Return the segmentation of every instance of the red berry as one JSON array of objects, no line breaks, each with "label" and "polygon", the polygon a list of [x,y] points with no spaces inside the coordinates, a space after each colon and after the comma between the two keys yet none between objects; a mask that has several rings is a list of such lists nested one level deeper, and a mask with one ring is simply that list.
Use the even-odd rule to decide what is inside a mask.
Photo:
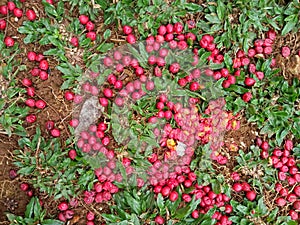
[{"label": "red berry", "polygon": [[47,80],[49,76],[47,72],[42,70],[40,70],[39,75],[40,79],[43,80]]},{"label": "red berry", "polygon": [[74,47],[78,47],[79,45],[79,41],[77,37],[72,37],[70,41],[70,42]]},{"label": "red berry", "polygon": [[289,57],[291,53],[290,48],[286,46],[284,46],[283,48],[282,46],[281,53],[283,57]]},{"label": "red berry", "polygon": [[11,47],[14,46],[14,40],[10,37],[7,36],[4,40],[4,42],[7,47]]},{"label": "red berry", "polygon": [[36,59],[36,53],[32,51],[30,51],[27,53],[27,57],[29,61],[35,61]]},{"label": "red berry", "polygon": [[243,94],[242,98],[244,102],[248,102],[252,99],[252,95],[251,92],[247,92]]},{"label": "red berry", "polygon": [[249,201],[253,201],[256,197],[256,192],[254,191],[249,191],[246,193],[246,197]]},{"label": "red berry", "polygon": [[178,199],[178,193],[175,191],[173,191],[171,192],[169,197],[170,201],[174,202],[175,201]]},{"label": "red berry", "polygon": [[33,107],[35,106],[35,100],[33,99],[27,99],[25,102],[26,105],[32,108]]},{"label": "red berry", "polygon": [[95,32],[93,31],[89,31],[86,35],[87,38],[91,39],[91,41],[95,41],[97,36]]},{"label": "red berry", "polygon": [[233,190],[237,192],[243,191],[241,190],[243,189],[241,184],[239,183],[234,183],[232,187]]},{"label": "red berry", "polygon": [[129,44],[133,44],[136,43],[136,38],[133,34],[129,34],[126,38],[126,40]]},{"label": "red berry", "polygon": [[48,70],[49,66],[48,61],[44,59],[42,60],[41,60],[39,64],[39,68],[45,71]]},{"label": "red berry", "polygon": [[123,32],[126,36],[127,35],[131,34],[133,30],[132,27],[128,26],[129,25],[125,25],[124,27],[123,25]]},{"label": "red berry", "polygon": [[68,208],[68,204],[66,202],[62,202],[58,205],[58,209],[61,211],[66,211]]},{"label": "red berry", "polygon": [[31,10],[27,10],[26,14],[27,18],[31,21],[34,21],[36,18],[36,14],[33,10],[29,9]]},{"label": "red berry", "polygon": [[84,25],[87,24],[88,20],[89,22],[89,17],[85,15],[80,15],[79,18],[80,23]]},{"label": "red berry", "polygon": [[174,24],[173,29],[175,33],[179,34],[183,31],[183,27],[184,28],[182,23],[178,22]]},{"label": "red berry", "polygon": [[8,3],[7,1],[7,7],[9,11],[13,11],[14,10],[16,6],[14,2],[9,1]]},{"label": "red berry", "polygon": [[164,221],[163,216],[162,218],[160,215],[156,216],[155,221],[155,222],[160,225],[164,224]]},{"label": "red berry", "polygon": [[94,30],[95,26],[93,22],[89,21],[86,23],[86,28],[89,32],[90,31]]},{"label": "red berry", "polygon": [[6,5],[2,5],[1,7],[0,5],[0,13],[3,15],[7,15],[8,11],[8,7]]},{"label": "red berry", "polygon": [[74,93],[70,91],[66,91],[64,95],[65,99],[69,101],[72,101],[74,99],[75,95]]},{"label": "red berry", "polygon": [[96,218],[95,217],[94,213],[93,213],[89,211],[86,216],[86,217],[88,221],[92,221]]},{"label": "red berry", "polygon": [[19,18],[22,17],[23,13],[22,9],[16,8],[13,10],[14,15]]},{"label": "red berry", "polygon": [[26,117],[26,122],[29,123],[34,123],[36,120],[37,119],[35,115],[31,114],[27,116]]},{"label": "red berry", "polygon": [[30,87],[32,85],[32,81],[30,79],[26,78],[25,77],[22,81],[22,85],[26,87]]},{"label": "red berry", "polygon": [[20,189],[23,191],[27,191],[29,189],[29,185],[26,183],[21,183],[20,185]]},{"label": "red berry", "polygon": [[60,135],[60,131],[57,129],[55,128],[50,131],[50,132],[53,137],[59,137]]},{"label": "red berry", "polygon": [[6,27],[6,21],[4,19],[0,19],[0,30],[4,30]]},{"label": "red berry", "polygon": [[48,131],[51,131],[54,127],[54,122],[50,120],[46,122],[45,126]]},{"label": "red berry", "polygon": [[38,100],[35,102],[35,106],[40,109],[44,109],[46,107],[46,103],[42,100]]},{"label": "red berry", "polygon": [[250,87],[254,85],[256,81],[252,78],[247,77],[246,79],[245,77],[245,82],[244,80],[245,85]]}]

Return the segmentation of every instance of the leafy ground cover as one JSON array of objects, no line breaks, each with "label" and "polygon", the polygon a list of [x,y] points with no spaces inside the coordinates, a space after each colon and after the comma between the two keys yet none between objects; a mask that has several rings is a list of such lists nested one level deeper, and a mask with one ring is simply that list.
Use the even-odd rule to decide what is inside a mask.
[{"label": "leafy ground cover", "polygon": [[287,225],[300,224],[300,182],[299,163],[300,153],[299,86],[300,66],[299,14],[300,6],[298,1],[188,1],[184,0],[166,1],[148,0],[124,1],[49,0],[37,1],[13,0],[0,3],[0,80],[1,84],[0,115],[0,163],[1,169],[0,202],[0,224],[98,224],[193,224],[198,225],[261,224]]}]

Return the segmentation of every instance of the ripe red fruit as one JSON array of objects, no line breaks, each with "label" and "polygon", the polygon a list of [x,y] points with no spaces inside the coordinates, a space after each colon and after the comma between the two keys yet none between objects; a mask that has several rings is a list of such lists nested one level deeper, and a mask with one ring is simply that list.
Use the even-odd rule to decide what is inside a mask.
[{"label": "ripe red fruit", "polygon": [[225,79],[222,83],[222,87],[225,88],[229,88],[231,84],[230,81],[226,80]]},{"label": "ripe red fruit", "polygon": [[126,36],[127,35],[131,34],[133,30],[132,27],[128,26],[129,25],[125,25],[124,27],[123,25],[123,32]]},{"label": "ripe red fruit", "polygon": [[190,85],[190,90],[192,91],[196,91],[200,89],[200,84],[199,83],[195,81],[196,82],[192,82]]},{"label": "ripe red fruit", "polygon": [[4,30],[6,27],[6,21],[4,19],[0,19],[0,30]]},{"label": "ripe red fruit", "polygon": [[95,26],[93,22],[89,21],[86,23],[86,28],[89,32],[90,31],[94,30]]},{"label": "ripe red fruit", "polygon": [[300,210],[300,201],[298,200],[293,203],[293,208],[296,210]]},{"label": "ripe red fruit", "polygon": [[74,47],[78,47],[79,45],[79,41],[77,37],[72,37],[70,41],[70,42]]},{"label": "ripe red fruit", "polygon": [[9,1],[8,3],[7,1],[7,7],[9,11],[13,11],[14,10],[16,6],[14,2]]},{"label": "ripe red fruit", "polygon": [[92,221],[96,218],[95,217],[94,213],[93,213],[89,211],[86,216],[86,217],[88,221]]},{"label": "ripe red fruit", "polygon": [[89,31],[86,35],[87,38],[91,39],[91,41],[95,41],[97,36],[95,32],[93,31]]},{"label": "ripe red fruit", "polygon": [[27,18],[31,21],[34,21],[36,18],[36,12],[35,14],[34,10],[30,10],[32,9],[28,10],[27,10],[26,14]]},{"label": "ripe red fruit", "polygon": [[29,185],[26,183],[21,183],[20,185],[20,189],[23,191],[27,191],[29,189]]},{"label": "ripe red fruit", "polygon": [[155,88],[155,85],[153,81],[148,81],[146,84],[146,90],[151,91]]},{"label": "ripe red fruit", "polygon": [[287,57],[290,56],[291,52],[289,47],[286,46],[282,47],[281,52],[281,53],[283,57]]},{"label": "ripe red fruit", "polygon": [[32,85],[32,81],[30,79],[26,78],[25,77],[22,81],[22,85],[26,87],[28,87]]},{"label": "ripe red fruit", "polygon": [[65,99],[69,101],[72,101],[74,99],[75,95],[74,93],[70,91],[66,91],[64,95]]},{"label": "ripe red fruit", "polygon": [[36,61],[40,62],[40,61],[44,59],[44,55],[42,54],[37,54],[36,59]]},{"label": "ripe red fruit", "polygon": [[16,8],[13,10],[14,15],[19,18],[22,17],[23,13],[22,9]]},{"label": "ripe red fruit", "polygon": [[171,192],[169,197],[170,201],[174,202],[175,201],[178,199],[178,193],[175,191],[173,191]]},{"label": "ripe red fruit", "polygon": [[161,190],[162,197],[163,195],[165,197],[170,195],[171,190],[169,186],[164,186]]},{"label": "ripe red fruit", "polygon": [[29,61],[35,61],[36,59],[36,53],[32,51],[30,51],[27,53],[27,57]]},{"label": "ripe red fruit", "polygon": [[290,216],[292,220],[298,220],[299,216],[299,215],[296,211],[292,210],[289,211],[289,216]]},{"label": "ripe red fruit", "polygon": [[27,116],[26,117],[26,122],[29,123],[34,123],[36,120],[36,116],[32,114],[31,114]]},{"label": "ripe red fruit", "polygon": [[108,98],[114,97],[113,96],[113,91],[111,89],[107,88],[106,87],[103,91],[104,96]]},{"label": "ripe red fruit", "polygon": [[199,211],[198,210],[194,210],[191,214],[192,218],[197,219],[199,216]]},{"label": "ripe red fruit", "polygon": [[295,194],[291,193],[287,195],[287,201],[292,203],[296,201],[297,200],[297,196]]},{"label": "ripe red fruit", "polygon": [[104,98],[99,98],[99,102],[103,107],[107,107],[108,105],[108,99]]},{"label": "ripe red fruit", "polygon": [[25,90],[27,91],[27,95],[31,97],[33,97],[35,95],[35,91],[34,87],[29,87]]},{"label": "ripe red fruit", "polygon": [[53,137],[59,137],[60,135],[60,131],[57,129],[55,128],[50,131],[50,132]]},{"label": "ripe red fruit", "polygon": [[[111,58],[109,57],[105,57],[103,60],[104,65],[107,67],[109,67],[113,65],[113,62]],[[116,79],[115,75],[114,74],[110,74],[107,79],[110,84],[114,84],[114,82]]]},{"label": "ripe red fruit", "polygon": [[250,191],[251,190],[251,186],[246,182],[242,182],[242,187],[243,191]]},{"label": "ripe red fruit", "polygon": [[264,78],[264,73],[260,71],[256,71],[255,74],[258,79],[261,80]]},{"label": "ripe red fruit", "polygon": [[69,125],[72,127],[77,127],[79,124],[79,120],[77,119],[73,119],[69,121]]},{"label": "ripe red fruit", "polygon": [[13,47],[14,45],[14,40],[10,37],[7,36],[4,40],[5,45],[8,47]]},{"label": "ripe red fruit", "polygon": [[237,192],[243,191],[241,190],[243,189],[241,184],[239,183],[234,183],[232,187],[233,190]]},{"label": "ripe red fruit", "polygon": [[79,18],[80,23],[84,25],[87,24],[88,20],[89,22],[89,17],[85,15],[80,15]]},{"label": "ripe red fruit", "polygon": [[73,149],[71,149],[68,153],[69,158],[72,160],[74,160],[76,158],[77,154],[75,150]]},{"label": "ripe red fruit", "polygon": [[44,109],[46,106],[46,105],[45,101],[41,100],[37,100],[35,103],[35,106],[40,109]]},{"label": "ripe red fruit", "polygon": [[300,197],[300,186],[299,185],[295,187],[293,191],[296,195]]},{"label": "ripe red fruit", "polygon": [[174,63],[172,63],[169,67],[169,71],[174,74],[178,73],[180,69],[180,64],[176,62]]},{"label": "ripe red fruit", "polygon": [[229,214],[233,211],[233,207],[231,205],[227,204],[226,206],[225,204],[225,213]]},{"label": "ripe red fruit", "polygon": [[254,85],[256,81],[252,78],[249,77],[245,78],[244,85],[245,83],[245,85],[250,87]]},{"label": "ripe red fruit", "polygon": [[268,142],[264,141],[263,141],[260,147],[262,150],[267,151],[269,150],[269,146]]},{"label": "ripe red fruit", "polygon": [[280,197],[276,199],[275,202],[278,206],[283,207],[281,206],[285,206],[286,202],[287,201],[283,198]]},{"label": "ripe red fruit", "polygon": [[184,28],[182,23],[178,22],[174,24],[173,29],[175,33],[179,34],[183,31],[183,27]]},{"label": "ripe red fruit", "polygon": [[155,221],[155,222],[160,225],[164,224],[164,221],[163,216],[162,218],[160,215],[156,216]]},{"label": "ripe red fruit", "polygon": [[8,7],[6,5],[2,5],[1,7],[0,5],[0,13],[3,15],[7,15],[8,11]]},{"label": "ripe red fruit", "polygon": [[66,211],[68,208],[68,204],[66,202],[62,202],[58,205],[58,209],[61,211]]},{"label": "ripe red fruit", "polygon": [[49,66],[48,61],[44,59],[42,60],[41,60],[39,64],[39,68],[45,71],[48,70]]},{"label": "ripe red fruit", "polygon": [[129,34],[126,38],[126,40],[129,44],[133,44],[136,43],[136,38],[133,34]]},{"label": "ripe red fruit", "polygon": [[286,140],[285,144],[284,145],[284,149],[289,151],[293,149],[293,142],[290,140]]},{"label": "ripe red fruit", "polygon": [[32,108],[33,107],[35,106],[35,100],[33,99],[27,99],[25,102],[26,105]]},{"label": "ripe red fruit", "polygon": [[50,120],[46,122],[45,126],[48,131],[52,130],[54,127],[54,122]]},{"label": "ripe red fruit", "polygon": [[251,201],[255,200],[256,196],[256,192],[254,191],[248,191],[246,194],[246,198],[250,201]]},{"label": "ripe red fruit", "polygon": [[41,80],[47,80],[49,76],[47,72],[42,70],[39,72],[39,76]]},{"label": "ripe red fruit", "polygon": [[252,99],[252,95],[251,92],[247,92],[243,94],[242,98],[244,102],[248,102]]},{"label": "ripe red fruit", "polygon": [[166,26],[162,25],[158,28],[158,34],[163,36],[164,35],[167,33],[167,29]]}]

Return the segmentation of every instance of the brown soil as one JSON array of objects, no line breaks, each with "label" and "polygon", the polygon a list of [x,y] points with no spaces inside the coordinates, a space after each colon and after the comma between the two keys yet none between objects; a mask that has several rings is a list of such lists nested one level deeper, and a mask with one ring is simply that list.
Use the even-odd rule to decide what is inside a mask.
[{"label": "brown soil", "polygon": [[13,165],[12,154],[13,150],[17,148],[16,137],[9,138],[6,136],[1,134],[0,137],[0,225],[9,224],[6,219],[5,212],[9,212],[18,215],[23,215],[27,204],[29,202],[29,198],[25,192],[21,191],[19,187],[21,183],[21,178],[10,179],[9,174],[10,169],[16,169]]},{"label": "brown soil", "polygon": [[[300,57],[298,54],[300,50],[300,31],[296,32],[298,33],[290,33],[285,36],[280,36],[277,38],[273,49],[275,49],[273,53],[275,57],[276,61],[278,67],[281,68],[282,74],[284,77],[286,79],[291,83],[294,77],[300,79]],[[285,58],[281,54],[281,48],[285,46],[289,46],[291,50],[291,52],[290,56]]]}]

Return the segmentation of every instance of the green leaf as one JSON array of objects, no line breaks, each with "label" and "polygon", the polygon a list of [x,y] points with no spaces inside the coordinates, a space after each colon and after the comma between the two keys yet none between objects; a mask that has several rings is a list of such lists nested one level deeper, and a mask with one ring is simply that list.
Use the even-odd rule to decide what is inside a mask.
[{"label": "green leaf", "polygon": [[210,23],[217,24],[221,23],[221,22],[217,16],[216,14],[206,14],[205,17]]},{"label": "green leaf", "polygon": [[283,36],[290,32],[296,25],[296,21],[290,21],[288,22],[287,22],[282,30],[281,35],[283,35]]},{"label": "green leaf", "polygon": [[112,30],[108,29],[104,32],[103,36],[106,41],[111,35],[111,31]]},{"label": "green leaf", "polygon": [[64,223],[64,222],[57,220],[51,219],[47,219],[43,221],[42,224],[43,225],[63,225]]}]

